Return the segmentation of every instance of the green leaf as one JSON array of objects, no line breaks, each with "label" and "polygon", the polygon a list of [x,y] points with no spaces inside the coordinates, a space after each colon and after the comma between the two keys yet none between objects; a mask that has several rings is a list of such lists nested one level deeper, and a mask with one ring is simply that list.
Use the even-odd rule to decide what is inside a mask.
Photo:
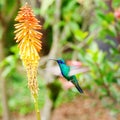
[{"label": "green leaf", "polygon": [[117,46],[116,45],[115,41],[110,39],[104,39],[104,42],[107,44],[111,45],[113,47]]},{"label": "green leaf", "polygon": [[80,30],[75,30],[74,33],[75,38],[79,41],[83,41],[88,35],[88,32],[84,32],[79,29]]},{"label": "green leaf", "polygon": [[88,45],[92,44],[92,43],[94,39],[94,37],[93,36],[89,36],[91,37],[87,38],[87,43]]},{"label": "green leaf", "polygon": [[109,25],[109,29],[110,35],[115,37],[116,35],[117,37],[117,33],[115,27],[113,25]]},{"label": "green leaf", "polygon": [[69,26],[72,32],[74,33],[74,31],[81,29],[79,28],[79,24],[75,22],[72,21],[68,23]]},{"label": "green leaf", "polygon": [[112,5],[114,6],[112,7],[119,8],[120,4],[120,0],[113,0]]},{"label": "green leaf", "polygon": [[113,82],[113,79],[114,75],[113,71],[110,71],[108,74],[107,72],[106,79],[107,80],[109,84]]}]

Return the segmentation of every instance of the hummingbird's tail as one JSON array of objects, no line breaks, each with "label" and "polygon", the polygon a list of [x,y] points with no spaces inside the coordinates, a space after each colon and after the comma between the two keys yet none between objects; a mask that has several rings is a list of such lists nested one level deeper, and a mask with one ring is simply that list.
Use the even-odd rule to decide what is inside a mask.
[{"label": "hummingbird's tail", "polygon": [[75,86],[80,93],[83,93],[83,91],[81,87],[80,87],[78,82],[75,76],[72,76],[72,80],[71,81]]},{"label": "hummingbird's tail", "polygon": [[77,89],[80,93],[83,93],[83,91],[79,85],[80,84],[74,84]]}]

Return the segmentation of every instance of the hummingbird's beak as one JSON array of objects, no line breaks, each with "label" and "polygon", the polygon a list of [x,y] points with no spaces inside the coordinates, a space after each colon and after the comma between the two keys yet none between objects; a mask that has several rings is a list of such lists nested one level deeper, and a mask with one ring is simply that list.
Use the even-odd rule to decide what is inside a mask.
[{"label": "hummingbird's beak", "polygon": [[57,61],[57,59],[48,59],[51,60]]}]

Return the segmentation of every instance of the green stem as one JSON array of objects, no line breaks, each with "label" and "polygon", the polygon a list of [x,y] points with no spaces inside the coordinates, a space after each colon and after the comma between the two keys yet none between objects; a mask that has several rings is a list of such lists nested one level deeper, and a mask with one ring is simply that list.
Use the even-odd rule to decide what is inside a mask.
[{"label": "green stem", "polygon": [[38,105],[38,96],[35,94],[33,94],[34,102],[36,114],[37,120],[41,120],[40,111]]}]

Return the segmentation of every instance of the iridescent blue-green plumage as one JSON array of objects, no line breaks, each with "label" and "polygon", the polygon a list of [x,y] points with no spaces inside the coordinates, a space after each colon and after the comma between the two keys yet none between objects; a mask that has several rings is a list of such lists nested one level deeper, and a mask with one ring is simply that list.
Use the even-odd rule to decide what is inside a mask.
[{"label": "iridescent blue-green plumage", "polygon": [[83,93],[83,91],[79,85],[78,81],[75,76],[75,75],[70,76],[69,74],[70,72],[70,66],[66,65],[65,61],[62,59],[58,59],[56,60],[60,68],[61,72],[61,73],[63,76],[64,77],[69,81],[71,81],[75,86],[80,93]]}]

